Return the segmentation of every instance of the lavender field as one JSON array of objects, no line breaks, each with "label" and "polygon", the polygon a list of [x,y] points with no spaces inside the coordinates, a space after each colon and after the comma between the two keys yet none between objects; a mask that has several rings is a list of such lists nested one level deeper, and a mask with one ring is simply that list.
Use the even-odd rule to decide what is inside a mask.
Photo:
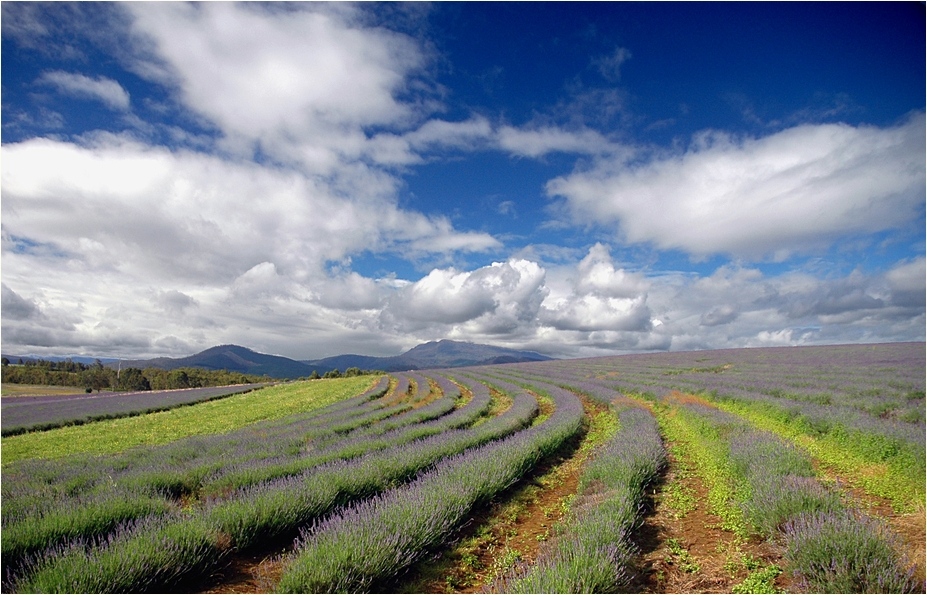
[{"label": "lavender field", "polygon": [[[305,410],[230,430],[107,455],[74,455],[3,462],[2,552],[4,592],[115,592],[119,591],[244,592],[924,592],[925,348],[924,343],[753,349],[636,355],[396,373],[347,398],[314,407],[307,395]],[[310,395],[330,380],[285,388]],[[264,394],[259,389],[246,396],[257,405]]]},{"label": "lavender field", "polygon": [[3,398],[2,403],[2,418],[0,424],[4,436],[42,429],[49,429],[61,426],[167,410],[172,408],[243,393],[265,386],[265,384],[245,384],[241,385],[139,392],[91,394],[85,393],[36,397],[25,397]]}]

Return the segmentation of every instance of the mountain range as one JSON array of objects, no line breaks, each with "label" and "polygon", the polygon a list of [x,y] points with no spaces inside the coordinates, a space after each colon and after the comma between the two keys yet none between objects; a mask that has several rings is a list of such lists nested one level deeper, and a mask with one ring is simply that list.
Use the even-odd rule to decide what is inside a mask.
[{"label": "mountain range", "polygon": [[266,375],[273,378],[290,379],[310,376],[313,371],[323,374],[334,369],[342,371],[352,367],[369,370],[397,371],[511,363],[530,361],[544,361],[552,358],[530,351],[524,351],[459,341],[443,340],[421,344],[397,356],[380,357],[346,354],[315,360],[295,360],[281,356],[263,354],[238,345],[223,345],[214,347],[190,356],[179,358],[164,357],[145,360],[122,360],[118,362],[106,362],[108,366],[134,367],[138,368],[153,367],[169,370],[184,367],[195,367],[214,370],[227,370],[249,374]]}]

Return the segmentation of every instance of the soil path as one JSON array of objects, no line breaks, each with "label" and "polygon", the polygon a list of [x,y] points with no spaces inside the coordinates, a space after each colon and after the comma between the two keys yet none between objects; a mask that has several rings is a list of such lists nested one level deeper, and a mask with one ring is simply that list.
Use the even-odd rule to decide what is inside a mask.
[{"label": "soil path", "polygon": [[[577,492],[579,480],[588,455],[581,447],[581,441],[577,441],[566,451],[541,464],[530,475],[503,494],[490,506],[476,513],[458,534],[453,545],[413,568],[399,585],[391,585],[392,592],[413,593],[474,593],[484,591],[500,573],[519,564],[530,564],[536,560],[545,543],[556,538],[552,530],[563,518],[569,501]],[[582,397],[583,404],[589,419],[606,407]]]},{"label": "soil path", "polygon": [[[767,567],[774,564],[782,568],[781,553],[772,544],[758,539],[744,540],[732,533],[721,529],[721,519],[707,510],[707,489],[701,479],[689,471],[685,463],[678,460],[671,454],[667,471],[660,485],[656,486],[648,501],[649,511],[635,541],[641,550],[636,582],[630,587],[630,592],[647,593],[731,593],[734,586],[742,582],[753,567]],[[776,581],[775,587],[789,592],[788,578],[783,573]]]}]

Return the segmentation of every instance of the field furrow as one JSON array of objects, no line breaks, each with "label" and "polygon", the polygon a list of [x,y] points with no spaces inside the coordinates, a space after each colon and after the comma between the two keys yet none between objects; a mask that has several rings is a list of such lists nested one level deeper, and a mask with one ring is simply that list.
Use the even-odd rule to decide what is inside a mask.
[{"label": "field furrow", "polygon": [[3,438],[2,544],[5,592],[100,592],[170,590],[218,592],[328,592],[378,590],[426,592],[602,592],[619,590],[645,592],[923,592],[925,548],[923,524],[925,492],[924,344],[894,344],[653,354],[395,373],[391,377],[308,381],[276,386],[171,411]]}]

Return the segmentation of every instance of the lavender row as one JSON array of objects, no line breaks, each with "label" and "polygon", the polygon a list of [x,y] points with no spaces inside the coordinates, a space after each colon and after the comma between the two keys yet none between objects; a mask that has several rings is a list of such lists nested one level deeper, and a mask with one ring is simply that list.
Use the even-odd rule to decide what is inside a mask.
[{"label": "lavender row", "polygon": [[[256,431],[252,428],[227,435],[194,438],[147,452],[145,458],[107,457],[82,458],[68,461],[33,461],[13,466],[5,472],[3,487],[3,559],[7,564],[41,547],[79,536],[93,536],[111,528],[115,523],[155,512],[164,513],[172,508],[171,500],[183,489],[187,493],[214,485],[229,485],[220,479],[229,460],[232,445],[254,461],[260,456],[261,448],[248,452],[255,442],[247,439]],[[381,381],[370,391],[352,400],[355,410],[364,412],[371,398],[381,395],[387,385]],[[347,409],[343,408],[332,418],[331,411],[308,417],[312,420],[333,419],[344,429]],[[371,412],[356,417],[359,423],[369,423]],[[298,435],[306,431],[298,424],[290,424],[297,430]],[[269,442],[266,438],[258,444],[266,449]],[[326,433],[330,429],[322,427],[317,433]]]},{"label": "lavender row", "polygon": [[633,577],[632,566],[638,551],[632,540],[635,532],[641,525],[645,490],[666,463],[666,455],[656,422],[650,412],[633,406],[621,412],[619,432],[597,452],[580,479],[580,497],[574,507],[564,533],[554,542],[554,546],[543,552],[534,566],[517,569],[494,585],[495,592],[512,593],[582,593],[613,592],[628,588]]},{"label": "lavender row", "polygon": [[104,396],[88,394],[83,397],[75,397],[50,401],[23,397],[12,400],[4,399],[0,421],[3,437],[33,431],[50,429],[67,425],[78,425],[100,420],[141,415],[223,398],[262,388],[266,384],[248,384],[234,386],[199,388],[164,391],[149,391],[133,393],[118,393]]},{"label": "lavender row", "polygon": [[641,394],[655,399],[673,391],[710,395],[712,399],[729,399],[758,409],[801,432],[817,437],[828,437],[849,444],[874,464],[889,462],[898,468],[911,468],[914,475],[923,475],[927,450],[924,416],[924,343],[725,350],[701,352],[652,354],[513,365],[513,369],[556,377],[559,383],[579,381],[622,392]]},{"label": "lavender row", "polygon": [[[160,576],[156,571],[162,563],[160,551],[169,551],[182,560],[184,548],[190,548],[189,557],[205,560],[200,564],[170,574],[170,582],[155,582],[159,588],[212,568],[226,552],[250,547],[268,538],[285,534],[329,511],[336,504],[376,493],[406,480],[444,458],[504,436],[526,426],[537,413],[537,403],[528,395],[519,395],[506,412],[470,430],[453,430],[428,438],[376,452],[348,461],[338,461],[312,469],[308,472],[240,490],[183,515],[172,514],[154,519],[140,527],[129,525],[87,548],[80,540],[74,547],[60,546],[8,581],[8,590],[23,591],[118,592],[152,588],[152,576]],[[148,546],[159,534],[177,535],[171,541],[154,548]],[[474,386],[474,400],[482,392]]]},{"label": "lavender row", "polygon": [[202,493],[208,496],[304,472],[313,467],[339,459],[348,459],[469,425],[486,413],[489,405],[488,393],[485,399],[473,399],[463,407],[457,408],[456,403],[459,397],[459,389],[450,382],[444,396],[428,404],[375,424],[359,428],[327,442],[317,440],[306,445],[296,458],[282,457],[272,460],[254,460],[224,469],[221,475],[204,486]]},{"label": "lavender row", "polygon": [[296,553],[287,565],[278,587],[281,592],[356,592],[369,590],[379,581],[387,580],[422,557],[430,548],[442,543],[461,523],[474,506],[489,499],[512,484],[529,470],[542,458],[550,454],[581,429],[583,410],[577,398],[566,391],[554,390],[555,411],[545,422],[507,438],[449,459],[410,484],[349,507],[322,521],[313,524],[300,540]]},{"label": "lavender row", "polygon": [[352,400],[352,409],[331,410],[325,407],[309,414],[290,415],[284,424],[278,421],[253,424],[240,430],[220,435],[193,437],[161,446],[133,449],[125,453],[103,457],[80,456],[55,460],[28,460],[8,466],[4,471],[3,494],[4,506],[3,510],[4,528],[11,519],[11,514],[20,515],[21,510],[29,520],[40,516],[44,510],[58,508],[61,500],[97,491],[107,492],[117,485],[131,485],[145,492],[152,492],[174,497],[195,491],[206,477],[237,459],[265,458],[287,450],[298,449],[308,436],[323,434],[328,431],[327,423],[341,424],[341,429],[346,430],[345,422],[352,414],[359,424],[371,422],[369,406],[374,398],[381,397],[387,386],[384,379],[369,391]]},{"label": "lavender row", "polygon": [[571,376],[608,383],[632,386],[661,396],[669,390],[699,388],[707,392],[714,390],[721,394],[729,390],[748,391],[774,397],[852,407],[876,416],[901,418],[908,411],[922,410],[925,385],[925,348],[923,343],[722,350],[695,352],[676,352],[516,365],[528,369],[549,372],[558,368]]},{"label": "lavender row", "polygon": [[894,537],[878,522],[857,511],[847,510],[839,494],[826,488],[814,478],[814,468],[805,454],[769,433],[755,430],[735,416],[699,404],[683,404],[682,408],[697,415],[719,429],[721,436],[727,436],[732,475],[740,482],[739,499],[746,518],[761,534],[771,537],[783,535],[786,543],[786,556],[793,574],[813,592],[923,592],[923,586],[914,579],[915,569],[894,547]]}]

